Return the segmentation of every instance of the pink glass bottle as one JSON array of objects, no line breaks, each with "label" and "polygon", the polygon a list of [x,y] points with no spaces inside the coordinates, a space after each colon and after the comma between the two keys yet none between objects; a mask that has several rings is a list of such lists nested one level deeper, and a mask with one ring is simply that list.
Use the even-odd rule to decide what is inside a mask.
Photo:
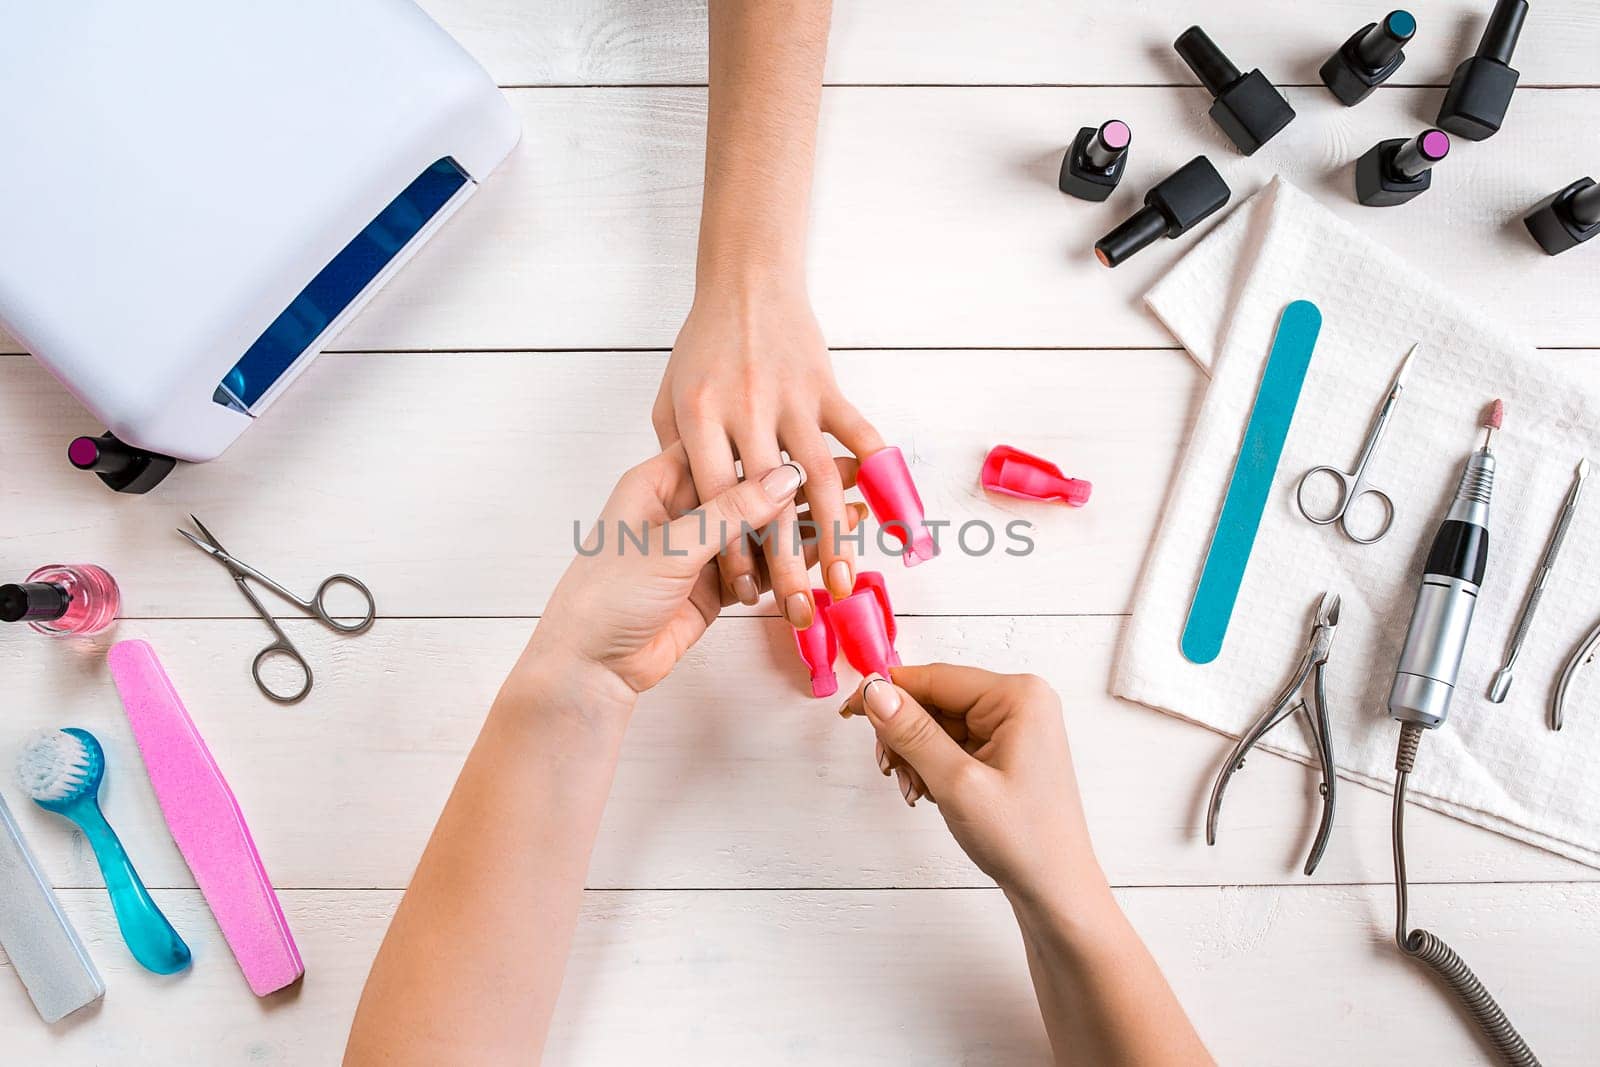
[{"label": "pink glass bottle", "polygon": [[112,624],[120,607],[120,593],[114,578],[102,567],[86,564],[53,564],[42,567],[30,574],[24,583],[0,586],[0,622],[24,621],[37,632],[54,636],[88,635],[101,632]]}]

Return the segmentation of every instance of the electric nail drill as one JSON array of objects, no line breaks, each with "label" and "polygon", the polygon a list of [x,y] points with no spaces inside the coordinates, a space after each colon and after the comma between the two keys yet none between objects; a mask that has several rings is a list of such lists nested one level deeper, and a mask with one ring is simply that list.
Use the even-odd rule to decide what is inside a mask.
[{"label": "electric nail drill", "polygon": [[1403,9],[1390,12],[1381,22],[1366,24],[1343,44],[1337,52],[1324,63],[1319,72],[1322,81],[1339,101],[1348,107],[1359,103],[1394,74],[1405,61],[1403,48],[1415,34],[1417,27],[1415,17]]},{"label": "electric nail drill", "polygon": [[1396,754],[1392,820],[1392,844],[1396,890],[1395,942],[1401,951],[1433,972],[1455,996],[1486,1039],[1509,1065],[1537,1065],[1539,1061],[1480,979],[1453,948],[1430,930],[1410,928],[1404,836],[1405,797],[1424,731],[1437,729],[1445,723],[1486,567],[1489,540],[1488,521],[1495,474],[1493,434],[1502,425],[1503,405],[1496,399],[1485,421],[1486,435],[1482,447],[1468,457],[1450,509],[1433,542],[1388,701],[1389,715],[1402,725]]},{"label": "electric nail drill", "polygon": [[1455,70],[1437,118],[1437,124],[1450,133],[1474,141],[1486,140],[1499,130],[1519,79],[1519,72],[1509,65],[1529,8],[1527,0],[1498,0],[1488,22],[1475,55],[1463,61]]},{"label": "electric nail drill", "polygon": [[1357,200],[1365,206],[1394,206],[1406,203],[1431,188],[1432,166],[1448,156],[1450,139],[1442,130],[1430,129],[1411,139],[1393,139],[1380,142],[1362,156],[1357,162],[1355,176]]},{"label": "electric nail drill", "polygon": [[1245,155],[1251,155],[1295,118],[1295,111],[1258,68],[1244,75],[1199,26],[1192,26],[1175,40],[1174,48],[1214,98],[1209,115]]},{"label": "electric nail drill", "polygon": [[1113,118],[1098,127],[1082,127],[1063,161],[1058,183],[1061,191],[1086,201],[1101,202],[1108,198],[1118,185],[1125,172],[1132,132],[1126,122]]},{"label": "electric nail drill", "polygon": [[1103,265],[1113,268],[1161,237],[1175,239],[1224,206],[1230,198],[1230,189],[1206,156],[1198,156],[1151,189],[1142,209],[1095,244],[1095,254]]},{"label": "electric nail drill", "polygon": [[1524,221],[1530,233],[1549,256],[1557,255],[1600,235],[1600,186],[1591,178],[1585,177],[1565,187],[1536,206]]}]

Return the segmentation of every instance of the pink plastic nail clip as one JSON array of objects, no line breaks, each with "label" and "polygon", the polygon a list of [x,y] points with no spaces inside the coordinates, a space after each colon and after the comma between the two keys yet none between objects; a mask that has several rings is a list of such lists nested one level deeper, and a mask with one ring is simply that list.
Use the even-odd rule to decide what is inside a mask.
[{"label": "pink plastic nail clip", "polygon": [[880,450],[860,461],[857,484],[874,516],[885,531],[904,546],[903,561],[909,567],[930,559],[939,553],[931,531],[924,524],[924,507],[900,449],[892,446]]},{"label": "pink plastic nail clip", "polygon": [[859,574],[851,595],[835,601],[826,610],[827,620],[846,659],[863,677],[874,673],[887,676],[890,668],[901,664],[894,646],[897,628],[882,574],[866,571]]},{"label": "pink plastic nail clip", "polygon": [[834,601],[825,589],[813,589],[815,612],[812,624],[804,630],[794,630],[794,637],[801,657],[810,670],[813,696],[818,698],[830,696],[838,691],[838,683],[833,668],[838,649],[836,635],[828,620],[827,610]]},{"label": "pink plastic nail clip", "polygon": [[998,445],[986,457],[979,480],[985,490],[1018,498],[1041,501],[1059,501],[1073,507],[1082,507],[1088,500],[1092,491],[1091,482],[1066,477],[1057,466],[1040,458],[1006,445]]}]

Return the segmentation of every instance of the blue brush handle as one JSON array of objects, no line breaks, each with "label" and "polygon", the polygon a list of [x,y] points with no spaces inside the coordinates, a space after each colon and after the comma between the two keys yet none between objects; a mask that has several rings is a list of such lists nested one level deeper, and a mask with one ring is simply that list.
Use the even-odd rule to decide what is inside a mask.
[{"label": "blue brush handle", "polygon": [[92,798],[73,805],[64,813],[81,827],[92,847],[102,872],[122,936],[136,960],[147,969],[158,974],[172,974],[189,967],[192,953],[151,897],[116,834]]}]

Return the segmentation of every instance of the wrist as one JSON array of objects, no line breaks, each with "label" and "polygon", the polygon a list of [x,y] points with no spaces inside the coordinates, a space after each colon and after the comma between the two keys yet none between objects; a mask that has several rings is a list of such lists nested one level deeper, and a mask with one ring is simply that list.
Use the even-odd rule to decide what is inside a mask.
[{"label": "wrist", "polygon": [[804,235],[785,236],[780,229],[770,233],[740,231],[732,234],[718,234],[717,228],[708,224],[702,228],[696,267],[696,299],[725,297],[763,302],[775,295],[803,294],[806,288]]},{"label": "wrist", "polygon": [[543,718],[571,717],[598,725],[627,725],[637,700],[637,693],[613,671],[576,653],[542,645],[535,639],[528,647],[503,686],[497,706],[506,705],[522,714]]},{"label": "wrist", "polygon": [[1060,951],[1076,951],[1094,942],[1123,921],[1122,914],[1108,883],[1095,865],[1075,878],[1063,879],[1043,888],[1002,887],[1025,939],[1039,948]]}]

